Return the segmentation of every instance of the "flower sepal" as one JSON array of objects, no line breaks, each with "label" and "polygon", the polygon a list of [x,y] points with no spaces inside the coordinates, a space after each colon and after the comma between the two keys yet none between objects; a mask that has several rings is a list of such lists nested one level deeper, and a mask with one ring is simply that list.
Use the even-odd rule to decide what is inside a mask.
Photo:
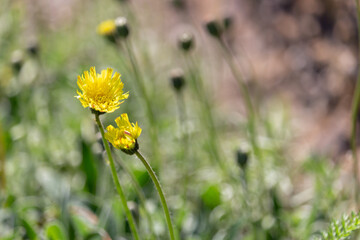
[{"label": "flower sepal", "polygon": [[120,150],[129,155],[133,155],[134,154],[138,151],[139,147],[138,141],[136,140],[135,139],[135,144],[133,148],[132,149],[128,149],[122,148]]},{"label": "flower sepal", "polygon": [[92,108],[90,108],[91,112],[92,113],[96,115],[100,115],[99,116],[106,113],[107,112],[101,112],[96,110]]}]

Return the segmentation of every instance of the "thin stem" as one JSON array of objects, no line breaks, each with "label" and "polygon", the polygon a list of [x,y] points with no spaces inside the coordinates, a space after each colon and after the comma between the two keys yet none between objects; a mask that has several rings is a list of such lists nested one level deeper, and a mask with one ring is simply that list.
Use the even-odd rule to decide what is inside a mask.
[{"label": "thin stem", "polygon": [[[186,107],[184,99],[183,94],[182,92],[176,92],[176,100],[178,108],[178,116],[179,120],[178,121],[180,132],[180,139],[182,146],[180,152],[181,150],[180,160],[183,170],[183,176],[184,180],[183,189],[183,193],[184,199],[187,199],[187,195],[188,191],[187,187],[189,182],[189,173],[193,167],[193,162],[188,159],[189,153],[189,135],[185,125],[186,123]],[[185,162],[186,160],[186,164],[182,164]]]},{"label": "thin stem", "polygon": [[217,39],[224,53],[224,57],[232,72],[237,82],[246,107],[247,113],[247,124],[249,136],[249,140],[254,154],[260,162],[259,171],[261,185],[264,186],[264,170],[262,162],[263,162],[263,157],[262,152],[259,146],[257,138],[257,120],[258,110],[257,106],[253,103],[248,87],[243,78],[242,73],[238,69],[235,62],[233,53],[223,38],[219,37]]},{"label": "thin stem", "polygon": [[101,133],[103,143],[107,153],[111,171],[112,175],[117,191],[119,195],[127,217],[130,227],[134,239],[139,240],[139,236],[136,227],[135,222],[131,213],[128,207],[127,202],[120,183],[117,174],[114,162],[109,145],[105,138],[105,135],[103,126],[100,120],[99,114],[95,113],[95,119]]},{"label": "thin stem", "polygon": [[158,146],[158,140],[156,122],[151,103],[150,98],[147,91],[146,90],[145,85],[140,72],[137,61],[132,48],[131,43],[127,38],[124,42],[125,48],[127,52],[134,75],[134,78],[141,95],[142,95],[144,100],[148,119],[150,126],[150,130],[152,140],[152,144],[154,151],[156,159],[159,159]]},{"label": "thin stem", "polygon": [[219,148],[220,144],[218,142],[218,138],[212,109],[214,109],[205,91],[203,80],[200,74],[195,71],[197,65],[195,60],[190,55],[189,58],[185,60],[187,65],[187,68],[189,72],[192,85],[199,102],[202,104],[201,108],[201,112],[203,119],[203,121],[207,123],[206,129],[208,132],[209,148],[212,154],[213,158],[223,171],[227,174],[228,172],[224,163],[221,159],[219,152],[220,152]]},{"label": "thin stem", "polygon": [[[123,161],[119,160],[118,162],[120,165],[129,176],[131,179],[133,183],[134,188],[138,195],[143,206],[144,212],[146,216],[149,226],[150,229],[152,230],[153,228],[153,223],[151,217],[149,213],[146,209],[146,198],[143,191],[142,191],[141,187],[137,181],[136,178],[132,172],[129,168]],[[155,238],[152,231],[152,239],[156,239]]]},{"label": "thin stem", "polygon": [[150,123],[151,124],[153,125],[155,121],[154,120],[154,116],[151,105],[150,100],[140,73],[136,59],[133,52],[129,41],[127,39],[125,42],[125,47],[127,51],[128,55],[132,67],[133,73],[134,71],[135,80],[140,91],[140,93],[143,97],[145,101],[146,105],[146,108],[148,115]]},{"label": "thin stem", "polygon": [[6,190],[6,181],[5,164],[5,151],[4,140],[3,138],[1,124],[0,127],[0,190]]},{"label": "thin stem", "polygon": [[[356,137],[357,123],[357,117],[359,112],[360,92],[360,71],[358,70],[356,86],[352,105],[352,115],[351,136],[351,142],[353,161],[353,172],[355,184],[354,185],[354,189],[355,201],[358,206],[359,203],[359,192],[360,188],[359,181],[357,151],[357,141]],[[358,0],[355,0],[356,4],[357,13],[357,17],[358,39],[358,49],[359,47],[358,57],[359,65],[360,63],[360,32],[359,34],[360,28],[360,8]]]},{"label": "thin stem", "polygon": [[233,73],[242,93],[243,98],[246,105],[249,117],[250,118],[254,118],[255,116],[255,111],[250,95],[248,88],[242,77],[241,73],[238,71],[232,58],[232,53],[231,51],[226,44],[223,39],[219,38],[219,42],[221,46],[225,53],[225,59],[227,62],[232,72]]},{"label": "thin stem", "polygon": [[232,52],[227,45],[225,41],[221,38],[217,38],[220,45],[224,52],[225,59],[231,70],[238,84],[244,100],[247,111],[248,117],[248,125],[251,145],[252,145],[255,155],[261,159],[261,152],[258,145],[256,137],[257,133],[256,119],[257,117],[257,109],[254,105],[247,85],[244,81],[242,74],[238,70],[234,61]]},{"label": "thin stem", "polygon": [[184,99],[183,94],[182,92],[176,92],[176,99],[178,111],[178,116],[179,120],[178,124],[179,124],[180,133],[182,137],[186,135],[186,128],[184,124],[185,124],[186,120],[186,108]]},{"label": "thin stem", "polygon": [[136,155],[141,161],[147,170],[155,185],[159,195],[163,208],[166,217],[166,221],[168,226],[170,238],[171,240],[175,240],[175,237],[170,215],[169,211],[164,194],[161,186],[159,181],[158,180],[154,171],[150,165],[142,155],[137,150],[135,153]]}]

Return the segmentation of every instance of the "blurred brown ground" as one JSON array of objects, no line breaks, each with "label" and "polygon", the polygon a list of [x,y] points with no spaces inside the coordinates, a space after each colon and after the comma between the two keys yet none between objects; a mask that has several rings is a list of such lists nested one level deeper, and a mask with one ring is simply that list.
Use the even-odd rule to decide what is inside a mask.
[{"label": "blurred brown ground", "polygon": [[[142,24],[175,44],[177,35],[185,29],[194,32],[202,54],[214,58],[219,52],[212,53],[216,44],[204,33],[203,26],[204,22],[210,19],[231,16],[233,20],[233,25],[227,37],[247,82],[259,99],[260,103],[269,98],[278,98],[291,108],[291,118],[295,131],[295,138],[291,150],[295,156],[304,157],[310,153],[317,153],[331,156],[337,162],[349,153],[351,102],[357,74],[357,33],[354,1],[326,0],[185,0],[179,0],[181,6],[175,7],[170,0],[134,0],[129,1]],[[84,0],[27,0],[28,14],[27,28],[30,34],[37,31],[33,27],[37,21],[46,22],[51,30],[71,23],[71,19],[78,17],[82,9],[88,2]],[[225,63],[214,60],[209,67],[218,92],[219,106],[227,110],[236,111],[241,99],[234,80]]]}]

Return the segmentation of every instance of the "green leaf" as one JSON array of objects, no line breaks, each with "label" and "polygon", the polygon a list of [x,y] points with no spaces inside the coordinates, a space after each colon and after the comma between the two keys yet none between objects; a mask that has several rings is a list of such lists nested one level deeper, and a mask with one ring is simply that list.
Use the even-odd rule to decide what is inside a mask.
[{"label": "green leaf", "polygon": [[45,227],[45,232],[47,239],[52,240],[67,240],[67,239],[64,227],[63,226],[60,222],[56,221],[55,221],[48,223]]},{"label": "green leaf", "polygon": [[205,206],[211,209],[215,208],[216,206],[220,205],[221,201],[221,197],[220,188],[218,185],[211,185],[206,188],[202,195],[203,204],[204,202]]},{"label": "green leaf", "polygon": [[97,181],[98,172],[97,171],[96,160],[97,160],[93,153],[91,149],[91,146],[84,141],[81,142],[82,153],[82,157],[81,168],[84,173],[86,177],[86,185],[85,185],[89,193],[95,194],[96,193]]},{"label": "green leaf", "polygon": [[100,233],[94,232],[95,233],[91,233],[84,237],[84,240],[99,240],[103,239]]},{"label": "green leaf", "polygon": [[21,225],[25,228],[27,237],[31,240],[37,240],[40,238],[38,238],[35,230],[31,224],[25,219],[24,218],[20,218]]},{"label": "green leaf", "polygon": [[341,220],[340,221],[336,220],[335,220],[331,222],[327,232],[323,232],[322,235],[322,239],[329,240],[335,239],[338,240],[350,239],[349,238],[356,230],[360,229],[360,213],[356,214],[352,213],[351,216],[343,216]]}]

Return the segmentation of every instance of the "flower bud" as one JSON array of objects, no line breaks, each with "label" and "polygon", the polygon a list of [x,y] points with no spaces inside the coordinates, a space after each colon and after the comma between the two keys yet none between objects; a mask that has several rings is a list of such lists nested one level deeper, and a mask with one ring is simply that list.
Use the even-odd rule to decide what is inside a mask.
[{"label": "flower bud", "polygon": [[142,129],[138,126],[137,121],[135,124],[129,122],[128,115],[125,113],[118,117],[115,121],[118,127],[116,128],[111,125],[107,126],[107,131],[105,134],[105,138],[116,148],[120,149],[125,153],[131,155],[135,153],[139,149],[139,145],[137,139],[140,136]]},{"label": "flower bud", "polygon": [[115,19],[115,22],[116,28],[118,35],[122,38],[127,38],[129,34],[129,28],[127,23],[127,19],[124,17],[119,17]]},{"label": "flower bud", "polygon": [[240,167],[244,170],[246,169],[248,161],[248,153],[244,152],[241,150],[237,150],[236,157],[237,162]]},{"label": "flower bud", "polygon": [[11,62],[13,70],[17,73],[21,70],[21,68],[23,65],[24,59],[23,52],[20,50],[16,50],[12,53],[11,58]]},{"label": "flower bud", "polygon": [[208,21],[205,26],[208,33],[212,36],[218,38],[220,38],[223,32],[223,29],[221,25],[218,21],[214,20],[210,20],[212,21]]},{"label": "flower bud", "polygon": [[175,90],[179,92],[184,86],[185,85],[184,74],[182,70],[183,69],[176,68],[178,69],[173,69],[170,74],[170,80],[172,85]]},{"label": "flower bud", "polygon": [[192,34],[188,33],[183,33],[180,37],[178,42],[179,48],[180,48],[186,52],[191,50],[194,46],[194,38]]},{"label": "flower bud", "polygon": [[39,47],[37,42],[35,41],[30,41],[32,42],[28,43],[27,47],[27,51],[30,55],[35,56],[37,56],[39,52]]},{"label": "flower bud", "polygon": [[116,43],[116,26],[114,20],[110,20],[112,19],[108,20],[107,20],[100,23],[97,28],[97,33],[102,36],[106,38],[109,42],[114,43]]},{"label": "flower bud", "polygon": [[184,0],[171,0],[172,5],[177,8],[180,9],[185,9],[186,7],[186,1]]},{"label": "flower bud", "polygon": [[233,22],[233,18],[232,16],[228,16],[224,18],[223,17],[223,21],[224,29],[226,30],[230,28],[232,26]]}]

